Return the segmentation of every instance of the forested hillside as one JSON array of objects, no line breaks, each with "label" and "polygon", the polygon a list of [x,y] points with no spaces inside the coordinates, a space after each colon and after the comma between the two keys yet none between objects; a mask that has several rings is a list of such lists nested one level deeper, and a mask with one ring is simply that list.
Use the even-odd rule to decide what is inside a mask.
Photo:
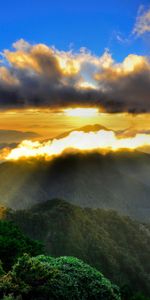
[{"label": "forested hillside", "polygon": [[149,249],[150,241],[150,230],[148,226],[132,220],[128,217],[119,216],[115,211],[108,211],[100,209],[81,208],[70,204],[64,201],[55,199],[35,206],[29,210],[17,211],[15,212],[10,210],[3,213],[3,218],[10,220],[19,225],[22,230],[32,238],[40,240],[44,243],[48,254],[54,256],[70,255],[82,259],[99,270],[113,282],[120,286],[129,285],[136,291],[140,290],[150,294],[150,280],[149,276],[150,270],[150,253]]}]

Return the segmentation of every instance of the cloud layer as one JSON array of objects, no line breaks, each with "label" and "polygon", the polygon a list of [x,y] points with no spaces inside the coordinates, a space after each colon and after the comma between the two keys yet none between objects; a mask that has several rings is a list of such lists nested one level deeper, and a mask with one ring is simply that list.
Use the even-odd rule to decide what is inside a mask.
[{"label": "cloud layer", "polygon": [[3,53],[3,59],[0,66],[0,109],[4,110],[22,108],[45,108],[60,109],[64,107],[77,106],[96,106],[108,112],[122,112],[126,111],[136,113],[145,112],[150,111],[150,63],[149,58],[132,54],[126,57],[121,64],[113,61],[111,54],[107,51],[100,57],[95,56],[83,48],[77,53],[60,51],[52,47],[51,48],[43,44],[31,45],[24,40],[20,40],[13,44],[13,50],[5,50]]},{"label": "cloud layer", "polygon": [[32,158],[43,158],[48,160],[61,155],[67,153],[86,152],[97,151],[104,154],[109,152],[118,151],[122,150],[133,151],[137,149],[140,149],[146,146],[150,146],[150,134],[137,134],[132,137],[118,138],[115,132],[107,130],[100,129],[100,130],[94,132],[74,131],[70,132],[67,136],[63,137],[64,138],[50,140],[46,142],[39,142],[37,141],[33,142],[29,140],[24,141],[15,148],[6,153],[5,159],[8,160],[29,159]]}]

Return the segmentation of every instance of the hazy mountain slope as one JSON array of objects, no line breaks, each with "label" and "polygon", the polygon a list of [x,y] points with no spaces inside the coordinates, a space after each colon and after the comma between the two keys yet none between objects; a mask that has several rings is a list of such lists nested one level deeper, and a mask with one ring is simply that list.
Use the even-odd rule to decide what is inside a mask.
[{"label": "hazy mountain slope", "polygon": [[83,206],[106,208],[111,208],[140,220],[150,220],[150,158],[149,154],[139,153],[115,153],[103,156],[99,154],[78,155],[80,154],[60,157],[50,162],[41,161],[11,162],[4,163],[0,165],[0,199],[1,205],[5,205],[14,208],[23,208],[28,207],[35,203],[45,201],[52,198],[62,198],[73,203]]},{"label": "hazy mountain slope", "polygon": [[31,131],[27,132],[20,131],[16,130],[6,130],[0,129],[0,144],[5,143],[9,144],[12,143],[18,143],[22,141],[23,140],[28,139],[32,139],[39,138],[40,136],[39,134]]},{"label": "hazy mountain slope", "polygon": [[119,216],[115,211],[107,211],[100,209],[81,208],[60,200],[50,200],[50,201],[37,205],[29,210],[12,212],[7,213],[5,217],[12,220],[20,226],[22,230],[32,238],[43,241],[46,246],[47,252],[51,255],[57,256],[64,255],[75,256],[82,259],[100,270],[111,280],[121,286],[125,284],[131,285],[134,290],[141,290],[150,294],[150,280],[149,276],[150,270],[150,253],[149,249],[150,241],[150,230],[147,225],[141,224],[127,217]]}]

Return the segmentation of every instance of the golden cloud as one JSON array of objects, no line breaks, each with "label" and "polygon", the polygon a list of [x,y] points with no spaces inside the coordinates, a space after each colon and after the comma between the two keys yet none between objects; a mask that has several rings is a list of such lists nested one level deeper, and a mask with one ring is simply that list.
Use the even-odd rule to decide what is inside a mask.
[{"label": "golden cloud", "polygon": [[150,65],[149,58],[132,54],[129,55],[120,63],[115,62],[107,49],[103,55],[99,57],[92,54],[84,48],[77,53],[70,51],[59,51],[53,47],[49,47],[43,44],[31,45],[23,40],[14,43],[14,51],[5,50],[3,54],[8,64],[0,67],[0,109],[35,108],[48,107],[52,108],[76,106],[91,106],[102,107],[105,111],[112,112],[121,112],[126,111],[139,113],[150,111]]},{"label": "golden cloud", "polygon": [[93,132],[73,131],[63,138],[50,140],[46,142],[41,142],[35,141],[35,142],[28,140],[23,141],[17,148],[11,150],[5,157],[6,160],[13,160],[33,158],[43,158],[49,160],[55,157],[63,154],[64,152],[71,153],[75,151],[84,152],[88,152],[97,151],[101,153],[115,152],[126,149],[128,151],[133,151],[141,148],[146,146],[150,146],[150,134],[137,134],[132,137],[120,137],[122,138],[117,137],[116,133],[112,131],[106,130],[98,130],[100,131]]}]

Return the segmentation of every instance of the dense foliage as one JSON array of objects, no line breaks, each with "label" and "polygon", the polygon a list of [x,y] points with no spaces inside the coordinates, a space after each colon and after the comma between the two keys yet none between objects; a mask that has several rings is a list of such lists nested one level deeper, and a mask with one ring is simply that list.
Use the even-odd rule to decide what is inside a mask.
[{"label": "dense foliage", "polygon": [[150,296],[150,253],[149,249],[150,241],[150,230],[148,226],[134,221],[127,217],[119,216],[115,211],[107,211],[100,209],[81,208],[60,200],[52,200],[36,206],[29,210],[9,213],[7,218],[12,220],[21,227],[23,231],[31,237],[40,240],[45,244],[47,253],[54,256],[74,256],[82,259],[99,270],[109,279],[120,286],[130,286],[135,292],[142,291]]},{"label": "dense foliage", "polygon": [[82,300],[86,299],[109,300],[119,300],[120,298],[119,288],[111,284],[111,282],[103,276],[100,272],[79,260],[73,257],[64,257],[54,258],[42,255],[36,257],[32,257],[25,255],[19,259],[17,263],[13,266],[12,271],[0,278],[0,297],[4,299],[10,299],[5,297],[11,295],[16,299],[19,295],[19,299],[38,300],[61,299],[72,300],[70,299]]},{"label": "dense foliage", "polygon": [[[43,253],[43,247],[41,243],[37,241],[32,240],[21,232],[21,230],[11,222],[0,220],[0,259],[2,263],[4,270],[10,270],[11,266],[16,262],[17,258],[21,256],[25,253],[28,253],[32,255],[37,255]],[[2,274],[2,268],[0,263],[0,274]]]}]

